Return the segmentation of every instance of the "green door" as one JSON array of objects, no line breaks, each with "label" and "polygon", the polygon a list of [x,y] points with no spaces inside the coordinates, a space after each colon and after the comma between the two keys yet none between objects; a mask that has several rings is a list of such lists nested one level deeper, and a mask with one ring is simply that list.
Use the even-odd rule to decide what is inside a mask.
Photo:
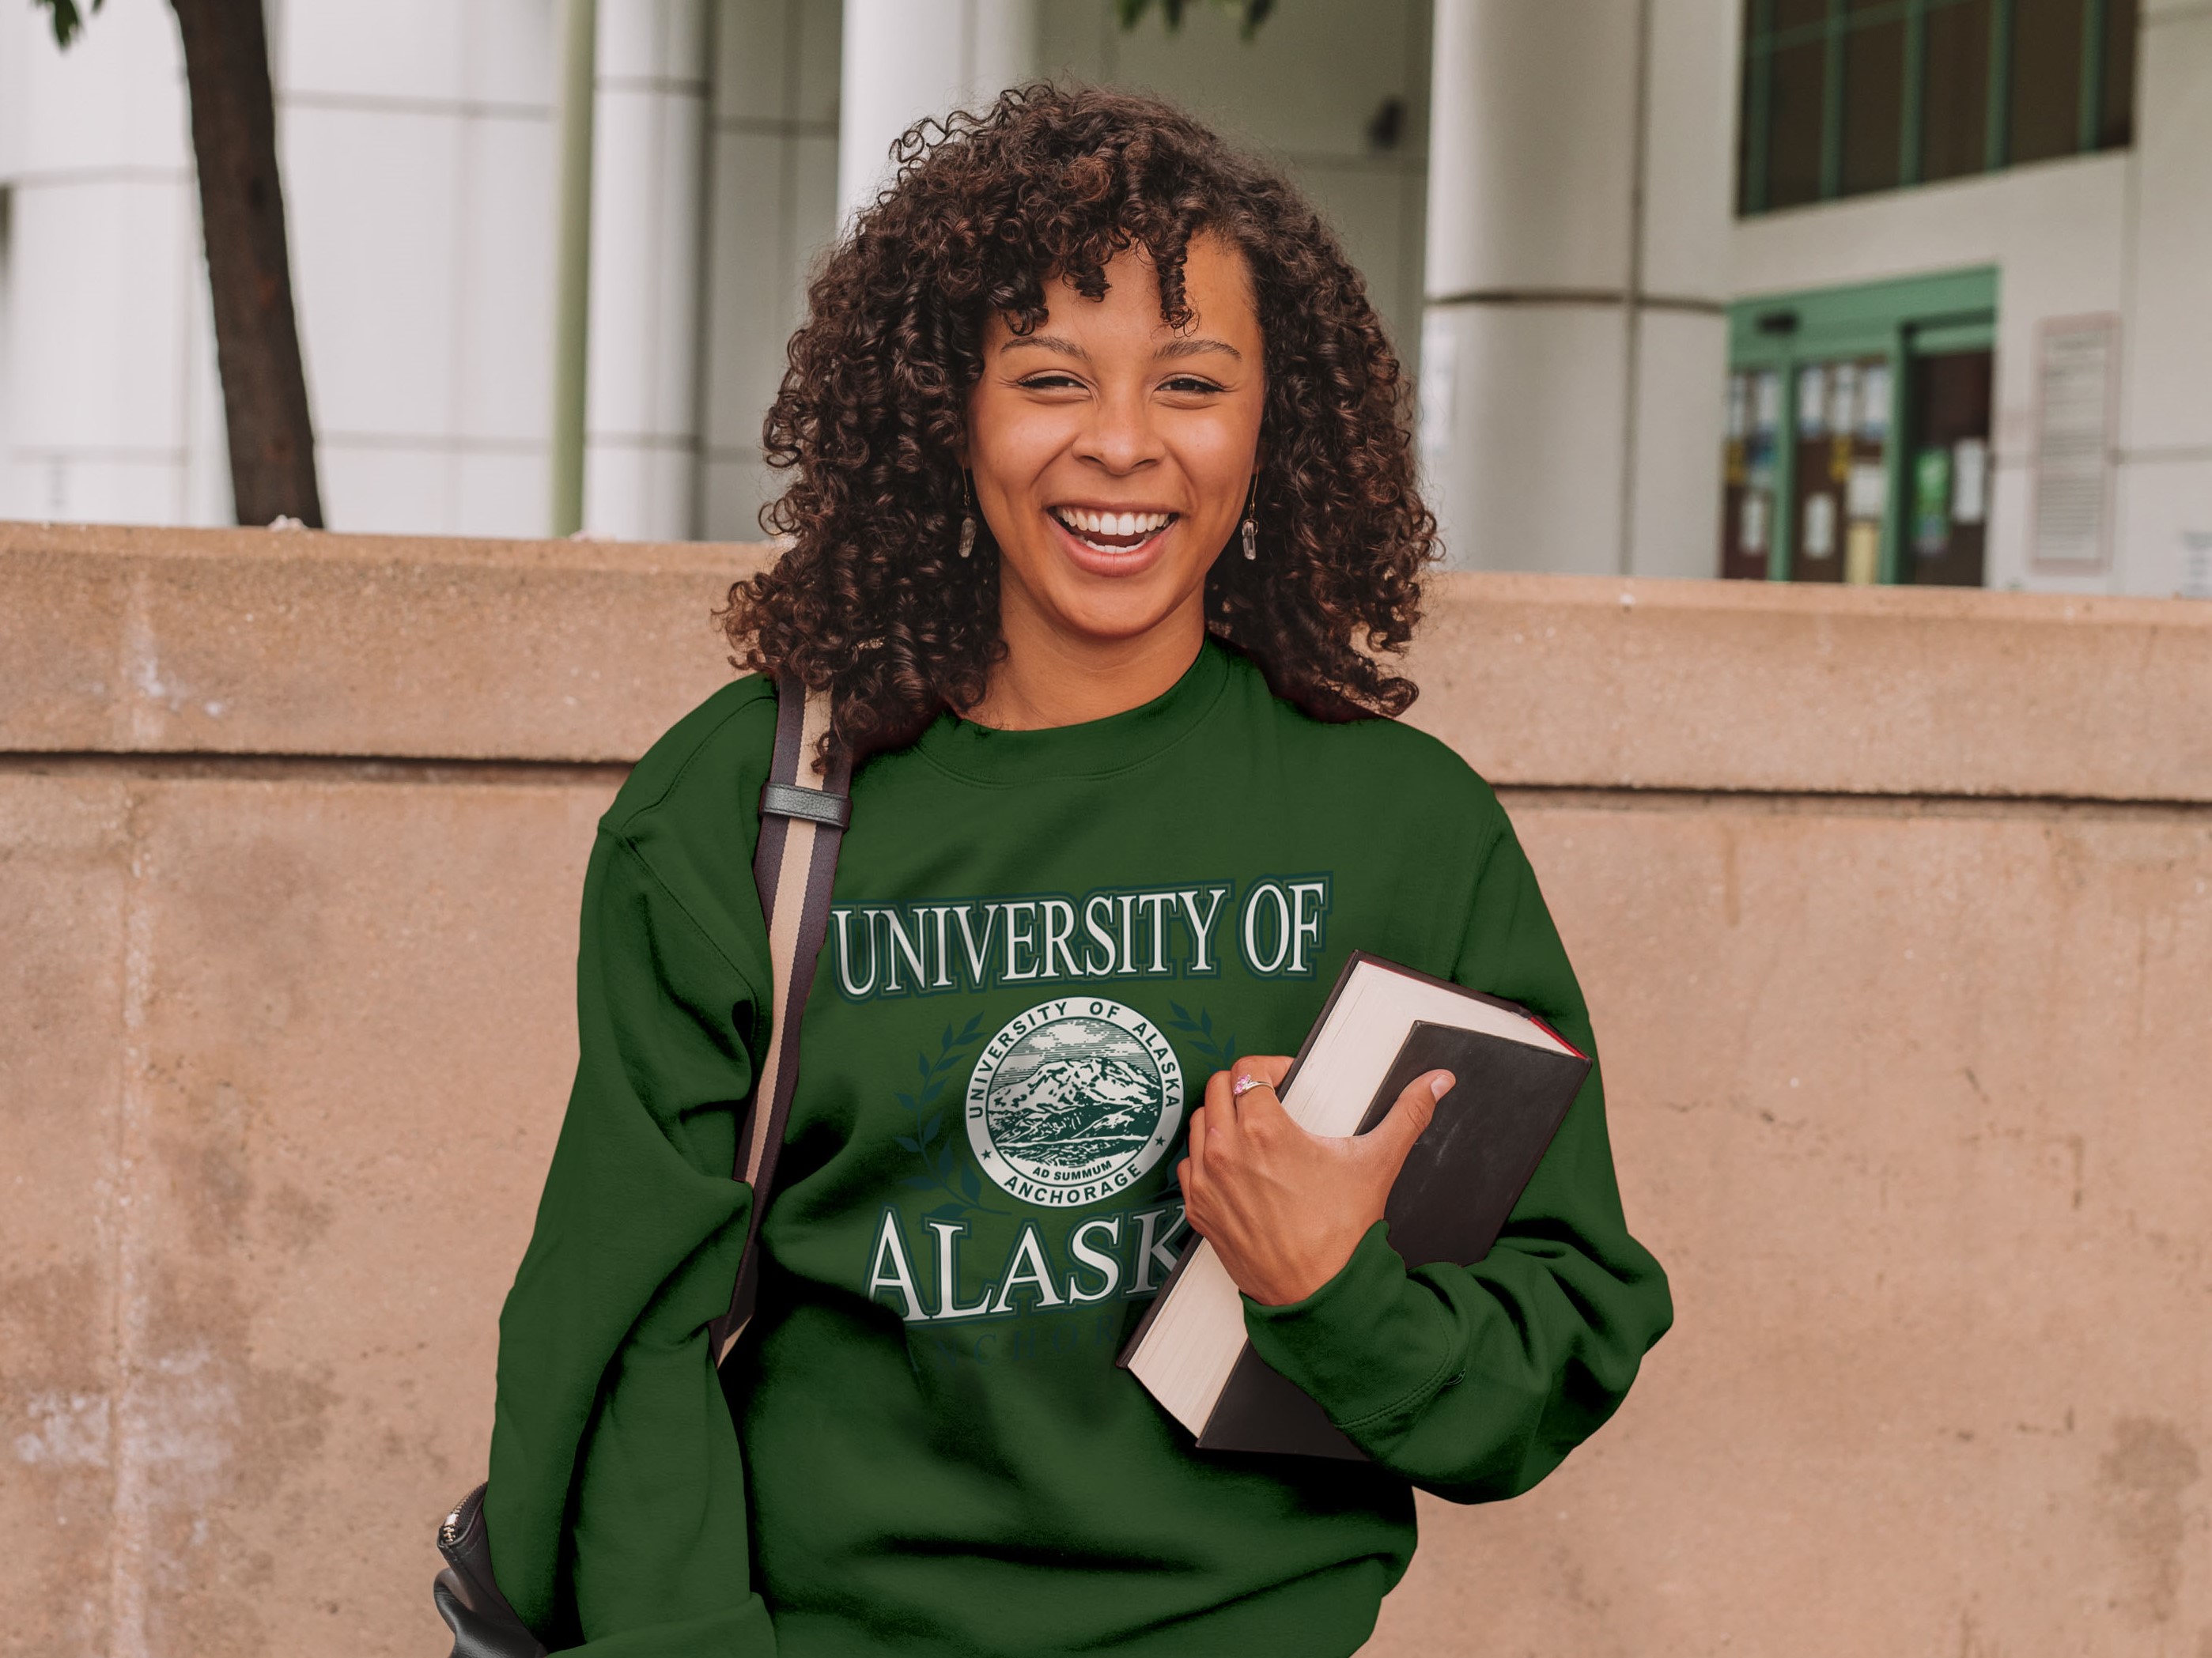
[{"label": "green door", "polygon": [[1996,272],[1985,269],[1747,299],[1729,307],[1730,367],[1723,456],[1721,576],[1838,582],[1980,585],[1985,532],[1990,374],[1996,318]]}]

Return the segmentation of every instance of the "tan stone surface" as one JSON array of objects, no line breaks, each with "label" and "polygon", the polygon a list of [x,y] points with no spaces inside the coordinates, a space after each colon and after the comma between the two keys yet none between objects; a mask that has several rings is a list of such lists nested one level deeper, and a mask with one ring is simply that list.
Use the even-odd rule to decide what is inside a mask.
[{"label": "tan stone surface", "polygon": [[460,541],[295,532],[116,529],[0,524],[0,749],[603,761],[632,758],[680,712],[728,678],[727,649],[709,618],[732,580],[759,562],[755,548]]},{"label": "tan stone surface", "polygon": [[592,826],[609,794],[595,788],[195,783],[161,788],[147,812],[148,856],[163,870],[148,1025],[149,1135],[161,1178],[142,1236],[164,1244],[143,1282],[150,1327],[193,1338],[149,1342],[149,1364],[199,1365],[251,1437],[149,1521],[157,1548],[195,1558],[160,1606],[174,1652],[258,1651],[294,1652],[346,1630],[401,1652],[422,1625],[423,1523],[481,1474],[498,1305],[520,1252],[572,1071],[574,908]]},{"label": "tan stone surface", "polygon": [[[1628,1213],[1673,1274],[1680,1315],[1619,1417],[1525,1500],[1471,1510],[1425,1503],[1423,1549],[1368,1652],[1693,1658],[1730,1653],[2212,1658],[2212,606],[1636,584],[1488,576],[1447,586],[1423,659],[1420,714],[1503,783],[1508,797],[1595,1005]],[[426,1597],[434,1515],[483,1467],[498,1306],[526,1232],[573,1063],[573,936],[583,858],[615,774],[533,763],[629,757],[725,672],[703,612],[744,551],[0,528],[0,1655],[182,1658],[444,1651]],[[476,761],[466,768],[352,762],[345,756]]]},{"label": "tan stone surface", "polygon": [[118,1497],[112,1465],[117,1197],[125,1147],[120,1137],[127,1031],[136,1005],[129,959],[132,903],[128,793],[111,784],[28,786],[0,777],[0,1597],[13,1615],[0,1620],[0,1654],[106,1651],[109,1570],[107,1523]]},{"label": "tan stone surface", "polygon": [[[2180,601],[1482,574],[1437,575],[1412,671],[1425,691],[1413,714],[1500,783],[2212,801],[2212,607]],[[724,647],[708,618],[733,577],[758,567],[758,547],[446,541],[295,532],[125,530],[0,524],[0,749],[599,760],[633,757],[672,718],[726,677]]]},{"label": "tan stone surface", "polygon": [[1628,1216],[1669,1269],[1679,1314],[1619,1416],[1523,1501],[1484,1509],[1425,1503],[1423,1548],[1368,1652],[1577,1655],[2114,1655],[2196,1658],[2212,1644],[2212,814],[2029,807],[1884,810],[1820,804],[1563,805],[1538,797],[1509,800],[1593,1004]]},{"label": "tan stone surface", "polygon": [[1445,577],[1411,659],[1423,690],[1410,720],[1445,738],[1497,782],[1536,785],[2212,801],[2212,606],[2178,600],[2105,599],[1955,590],[1881,589],[1488,574]]},{"label": "tan stone surface", "polygon": [[[0,780],[0,816],[12,851],[0,888],[18,981],[0,1054],[1,1134],[11,1189],[0,1358],[0,1436],[19,1467],[1,1485],[11,1607],[40,1615],[0,1629],[0,1652],[286,1653],[343,1638],[393,1653],[424,1649],[426,1527],[482,1469],[498,1302],[521,1248],[572,1068],[575,896],[604,787],[145,783],[16,776]],[[114,1644],[100,1637],[113,1580]]]}]

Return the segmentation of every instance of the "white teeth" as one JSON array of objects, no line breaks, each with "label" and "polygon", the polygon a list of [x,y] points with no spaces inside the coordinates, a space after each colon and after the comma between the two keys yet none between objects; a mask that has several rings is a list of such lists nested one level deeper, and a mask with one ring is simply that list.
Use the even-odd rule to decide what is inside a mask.
[{"label": "white teeth", "polygon": [[1068,528],[1085,536],[1109,536],[1123,538],[1157,532],[1171,522],[1175,515],[1169,513],[1100,513],[1086,509],[1055,508],[1055,514]]}]

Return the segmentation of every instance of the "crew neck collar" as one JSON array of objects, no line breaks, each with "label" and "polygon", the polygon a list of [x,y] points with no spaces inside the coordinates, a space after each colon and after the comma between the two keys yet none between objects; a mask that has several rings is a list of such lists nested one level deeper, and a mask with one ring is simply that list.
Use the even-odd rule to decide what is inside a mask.
[{"label": "crew neck collar", "polygon": [[940,768],[972,781],[1001,784],[1046,777],[1096,776],[1123,770],[1148,760],[1188,734],[1213,708],[1229,679],[1226,650],[1208,635],[1188,667],[1169,689],[1141,705],[1104,718],[1064,726],[1026,730],[1005,730],[977,725],[947,710],[940,714],[916,740],[915,750]]}]

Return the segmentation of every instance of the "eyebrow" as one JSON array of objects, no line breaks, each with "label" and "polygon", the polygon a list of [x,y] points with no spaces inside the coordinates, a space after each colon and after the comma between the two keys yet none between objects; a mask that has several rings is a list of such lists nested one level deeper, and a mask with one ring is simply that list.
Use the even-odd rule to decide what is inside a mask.
[{"label": "eyebrow", "polygon": [[1160,357],[1176,358],[1201,355],[1213,351],[1224,352],[1234,360],[1242,362],[1242,354],[1227,342],[1209,337],[1178,337],[1163,346],[1156,355]]},{"label": "eyebrow", "polygon": [[[1156,357],[1175,359],[1220,351],[1241,363],[1243,354],[1227,342],[1210,337],[1177,337],[1164,343],[1156,353]],[[1087,359],[1088,354],[1079,345],[1062,337],[1039,334],[1012,337],[1000,347],[1002,353],[1023,347],[1031,347],[1066,356]]]}]

